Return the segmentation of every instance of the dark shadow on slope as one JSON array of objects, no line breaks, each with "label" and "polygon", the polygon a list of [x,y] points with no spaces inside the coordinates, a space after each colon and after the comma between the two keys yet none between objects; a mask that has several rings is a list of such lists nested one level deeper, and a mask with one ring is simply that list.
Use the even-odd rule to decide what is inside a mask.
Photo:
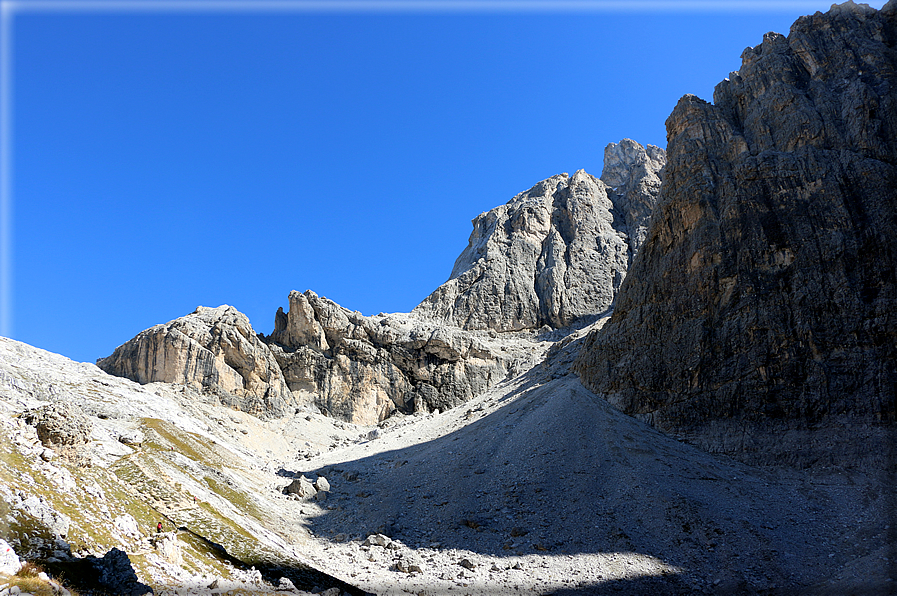
[{"label": "dark shadow on slope", "polygon": [[[153,593],[152,588],[140,582],[126,553],[114,547],[101,558],[91,556],[60,561],[39,563],[65,586],[93,596],[140,596]],[[236,568],[245,571],[254,568],[260,572],[263,579],[274,587],[278,586],[281,578],[286,577],[298,588],[305,591],[328,589],[334,587],[353,596],[365,596],[367,592],[307,565],[295,562],[279,564],[269,561],[259,562],[243,561],[229,554],[226,548],[182,526],[177,531],[186,533],[199,542],[222,561],[226,561]],[[212,589],[204,586],[191,586],[191,593],[201,593],[205,588],[211,595]]]},{"label": "dark shadow on slope", "polygon": [[301,477],[301,473],[284,469],[285,468],[279,468],[276,473],[277,476],[286,478],[295,479]]},{"label": "dark shadow on slope", "polygon": [[285,577],[289,579],[295,587],[307,591],[314,589],[327,589],[335,587],[354,596],[364,596],[366,593],[358,588],[310,566],[296,562],[290,562],[278,563],[270,561],[243,561],[229,554],[224,546],[209,540],[181,525],[177,531],[188,533],[195,539],[201,542],[223,560],[242,570],[257,569],[265,580],[275,586],[279,584],[280,578]]},{"label": "dark shadow on slope", "polygon": [[540,329],[535,337],[539,341],[544,341],[557,342],[586,327],[611,314],[613,309],[612,306],[601,313],[596,314],[582,315],[567,326],[562,328],[556,328]]},{"label": "dark shadow on slope", "polygon": [[136,574],[126,553],[117,548],[112,548],[101,558],[90,556],[82,558],[42,564],[50,574],[63,580],[66,586],[75,588],[81,592],[93,594],[107,594],[119,596],[140,596],[153,593],[152,588],[139,582]]},{"label": "dark shadow on slope", "polygon": [[[844,565],[886,543],[890,538],[877,522],[886,516],[886,484],[872,479],[869,487],[853,480],[816,482],[799,473],[756,469],[685,445],[612,408],[605,400],[585,390],[575,378],[537,367],[519,379],[519,387],[497,399],[495,412],[465,404],[468,425],[428,442],[321,469],[296,471],[327,476],[333,489],[326,503],[328,510],[309,524],[317,536],[359,539],[380,532],[413,548],[463,549],[498,557],[533,554],[549,556],[583,553],[639,553],[683,570],[683,581],[690,585],[747,585],[743,593],[776,593],[827,579]],[[869,541],[855,547],[843,530],[867,527]],[[875,570],[887,578],[887,569]]]},{"label": "dark shadow on slope", "polygon": [[[620,596],[691,596],[698,592],[695,587],[688,584],[675,574],[667,576],[651,576],[620,580],[611,580],[599,584],[562,589],[552,592],[552,596],[603,596],[607,595]],[[723,595],[723,592],[709,591],[709,593]],[[749,591],[741,591],[736,594],[752,593]],[[730,592],[734,596],[735,592]]]}]

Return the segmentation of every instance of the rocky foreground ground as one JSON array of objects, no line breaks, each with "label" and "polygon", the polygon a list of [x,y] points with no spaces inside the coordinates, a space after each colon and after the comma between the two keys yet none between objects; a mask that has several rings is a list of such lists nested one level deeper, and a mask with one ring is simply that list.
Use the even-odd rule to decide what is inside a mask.
[{"label": "rocky foreground ground", "polygon": [[[460,407],[444,413],[393,417],[377,426],[358,426],[311,412],[266,421],[215,403],[205,403],[182,387],[163,384],[140,385],[10,340],[0,340],[0,431],[4,435],[1,471],[6,534],[19,554],[64,562],[103,557],[113,546],[127,552],[140,582],[159,593],[206,594],[238,589],[251,593],[274,593],[281,577],[289,578],[296,592],[335,588],[345,593],[410,594],[556,593],[756,594],[889,593],[894,572],[892,479],[884,475],[832,468],[813,471],[752,467],[682,444],[613,409],[568,372],[582,331],[559,343],[532,341],[532,351],[546,360]],[[44,404],[49,397],[83,411],[91,435],[80,445],[46,447],[22,414]],[[154,532],[160,519],[166,533]]]}]

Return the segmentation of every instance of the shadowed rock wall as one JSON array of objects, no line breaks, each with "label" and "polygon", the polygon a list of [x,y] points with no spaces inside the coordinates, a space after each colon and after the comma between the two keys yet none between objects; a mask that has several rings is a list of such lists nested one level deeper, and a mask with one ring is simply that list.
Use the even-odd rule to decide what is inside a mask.
[{"label": "shadowed rock wall", "polygon": [[888,443],[879,442],[894,424],[897,381],[897,56],[895,52],[897,5],[893,0],[880,11],[850,3],[796,21],[788,37],[769,32],[759,46],[744,51],[741,70],[716,87],[713,106],[693,96],[683,97],[667,121],[668,163],[649,236],[622,286],[611,322],[588,338],[575,366],[585,384],[624,411],[711,450],[725,452],[751,462],[789,461],[801,465],[888,461]]}]

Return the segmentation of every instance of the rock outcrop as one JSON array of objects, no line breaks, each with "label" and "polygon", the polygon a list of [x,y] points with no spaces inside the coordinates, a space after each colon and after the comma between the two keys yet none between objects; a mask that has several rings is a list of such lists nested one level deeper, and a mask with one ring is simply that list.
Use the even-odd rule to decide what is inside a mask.
[{"label": "rock outcrop", "polygon": [[897,419],[897,94],[897,4],[892,0],[880,11],[850,2],[796,21],[787,37],[769,32],[759,46],[744,50],[741,69],[716,87],[713,106],[693,96],[683,97],[667,121],[668,162],[650,233],[622,287],[611,322],[588,338],[575,366],[586,385],[624,411],[704,447],[758,463],[789,461],[798,465],[893,463],[881,441]]},{"label": "rock outcrop", "polygon": [[659,193],[661,185],[660,172],[666,162],[666,154],[664,150],[649,144],[645,147],[630,139],[624,139],[619,143],[611,143],[605,148],[603,169],[601,179],[609,187],[608,196],[616,209],[622,216],[622,223],[627,234],[631,257],[635,255],[647,237],[648,227]]},{"label": "rock outcrop", "polygon": [[612,304],[633,257],[646,234],[645,229],[659,189],[659,173],[665,162],[665,151],[650,145],[646,148],[626,138],[619,144],[610,144],[606,150],[602,181],[579,169],[573,176],[562,174],[547,178],[504,204],[475,218],[468,246],[457,259],[449,279],[411,312],[416,315],[470,330],[516,331],[550,326],[556,328],[566,327],[581,319],[605,312]]},{"label": "rock outcrop", "polygon": [[128,556],[125,552],[117,548],[112,548],[101,558],[90,556],[84,558],[81,567],[87,576],[92,569],[93,577],[84,577],[106,592],[123,596],[140,596],[153,593],[152,589],[139,581]]},{"label": "rock outcrop", "polygon": [[335,417],[361,424],[375,424],[395,411],[405,412],[443,410],[463,402],[530,364],[532,341],[497,338],[487,332],[470,332],[404,314],[383,314],[367,317],[347,309],[309,290],[303,293],[294,290],[289,296],[289,312],[279,310],[275,318],[275,330],[268,339],[270,347],[297,402],[313,404]]},{"label": "rock outcrop", "polygon": [[22,568],[22,563],[13,548],[4,540],[0,539],[0,574],[11,576],[17,573]]},{"label": "rock outcrop", "polygon": [[141,383],[162,382],[181,384],[215,395],[225,404],[259,416],[281,416],[294,410],[292,395],[273,356],[266,345],[257,337],[246,316],[230,306],[224,305],[216,308],[199,307],[191,314],[146,330],[116,349],[111,356],[98,360],[97,365],[106,372]]},{"label": "rock outcrop", "polygon": [[55,402],[30,411],[25,414],[25,421],[36,429],[37,435],[43,445],[48,447],[61,446],[75,446],[87,443],[91,438],[92,425],[81,409],[74,405],[63,402]]},{"label": "rock outcrop", "polygon": [[[604,182],[580,170],[572,176],[562,174],[543,181],[499,207],[476,217],[468,248],[457,259],[451,278],[410,313],[366,317],[310,292],[289,294],[289,312],[277,311],[274,332],[263,342],[255,335],[246,317],[231,307],[199,308],[191,315],[148,329],[97,363],[104,371],[142,383],[163,382],[182,384],[216,394],[225,403],[254,414],[280,416],[296,405],[313,405],[331,415],[354,423],[375,424],[394,411],[409,412],[444,410],[470,399],[529,364],[534,350],[531,331],[547,326],[562,328],[608,311],[633,257],[643,242],[660,183],[659,173],[665,162],[664,150],[625,139],[605,148]],[[498,339],[495,332],[529,331],[529,341],[508,335]]]}]

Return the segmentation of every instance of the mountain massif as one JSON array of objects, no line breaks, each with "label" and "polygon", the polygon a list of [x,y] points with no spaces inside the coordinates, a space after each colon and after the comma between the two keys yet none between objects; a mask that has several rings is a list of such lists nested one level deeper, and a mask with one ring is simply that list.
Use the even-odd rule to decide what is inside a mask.
[{"label": "mountain massif", "polygon": [[196,594],[226,593],[427,594],[457,593],[807,595],[892,594],[897,580],[897,463],[897,0],[878,10],[849,2],[797,20],[787,36],[771,33],[742,54],[742,67],[717,86],[712,103],[685,95],[667,120],[668,150],[627,140],[607,145],[600,179],[583,171],[550,177],[473,220],[473,231],[448,280],[410,312],[363,316],[311,291],[291,291],[270,335],[256,333],[247,317],[231,306],[208,307],[146,330],[94,364],[79,363],[0,337],[0,584],[37,593]]},{"label": "mountain massif", "polygon": [[426,412],[454,407],[520,370],[530,358],[537,331],[547,332],[592,320],[610,309],[631,261],[640,246],[660,185],[658,174],[666,159],[663,150],[626,139],[605,149],[604,183],[583,171],[551,177],[474,220],[469,245],[458,258],[450,278],[409,314],[362,316],[312,292],[290,292],[288,311],[278,310],[272,335],[256,337],[246,317],[231,307],[201,308],[191,314],[143,332],[97,363],[104,371],[140,382],[172,382],[186,384],[219,395],[223,403],[262,416],[281,416],[298,408],[312,407],[353,423],[376,424],[395,412]]}]

